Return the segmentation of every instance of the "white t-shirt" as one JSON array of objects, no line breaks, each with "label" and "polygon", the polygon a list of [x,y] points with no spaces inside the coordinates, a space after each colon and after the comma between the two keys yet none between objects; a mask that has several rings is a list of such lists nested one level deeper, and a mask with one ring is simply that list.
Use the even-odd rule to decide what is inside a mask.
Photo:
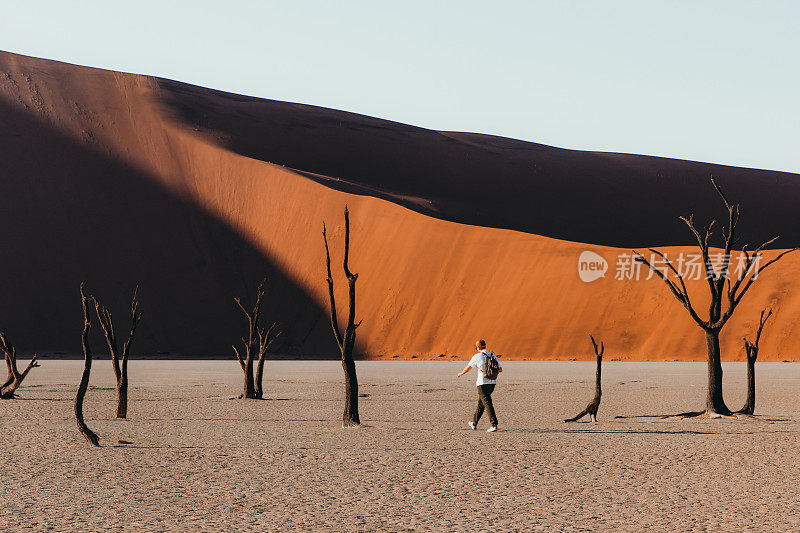
[{"label": "white t-shirt", "polygon": [[[484,373],[481,369],[484,365],[485,357],[494,356],[492,353],[485,349],[472,356],[469,362],[469,366],[475,368],[478,374],[476,382],[476,386],[491,384],[496,384],[496,379],[486,379]],[[499,358],[498,360],[498,366],[499,364]]]}]

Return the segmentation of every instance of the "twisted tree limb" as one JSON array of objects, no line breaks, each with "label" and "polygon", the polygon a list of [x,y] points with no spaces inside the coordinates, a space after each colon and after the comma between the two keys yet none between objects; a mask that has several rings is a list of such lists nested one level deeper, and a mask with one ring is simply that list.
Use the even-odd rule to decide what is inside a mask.
[{"label": "twisted tree limb", "polygon": [[604,343],[601,341],[599,348],[593,336],[589,333],[589,337],[591,341],[596,359],[596,377],[595,396],[585,409],[572,418],[563,420],[566,422],[575,422],[588,414],[590,418],[590,422],[597,422],[597,414],[601,399],[602,394],[601,381],[601,373],[602,359],[604,352]]},{"label": "twisted tree limb", "polygon": [[92,363],[92,353],[89,344],[89,334],[91,326],[91,320],[89,312],[89,307],[91,298],[84,295],[83,286],[81,283],[80,290],[84,320],[84,324],[82,336],[82,346],[84,354],[84,368],[80,384],[75,398],[74,408],[78,429],[92,447],[100,447],[98,436],[85,424],[83,413],[83,402],[85,397],[89,382]]},{"label": "twisted tree limb", "polygon": [[41,366],[37,361],[38,355],[35,354],[29,362],[24,371],[19,372],[17,365],[17,358],[16,349],[4,334],[0,332],[0,351],[4,353],[8,373],[7,378],[0,387],[0,399],[12,399],[16,397],[16,391],[32,368]]}]

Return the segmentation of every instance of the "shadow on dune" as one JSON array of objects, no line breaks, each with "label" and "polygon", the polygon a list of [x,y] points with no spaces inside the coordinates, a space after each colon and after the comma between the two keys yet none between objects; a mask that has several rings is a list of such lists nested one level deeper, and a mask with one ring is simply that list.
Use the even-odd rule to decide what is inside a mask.
[{"label": "shadow on dune", "polygon": [[326,186],[351,193],[379,197],[430,216],[473,225],[511,229],[565,240],[611,246],[630,247],[696,244],[677,216],[693,214],[703,223],[716,217],[722,223],[727,215],[708,178],[712,173],[734,201],[743,203],[742,244],[756,245],[776,235],[782,235],[775,248],[800,245],[800,227],[796,223],[796,203],[800,198],[800,175],[646,156],[570,150],[489,135],[435,131],[336,110],[242,96],[160,79],[161,99],[173,112],[174,118],[203,133],[207,138],[241,155],[290,167]]},{"label": "shadow on dune", "polygon": [[[0,100],[0,141],[3,151],[0,185],[3,260],[0,265],[0,327],[16,344],[21,353],[42,352],[80,353],[81,317],[78,286],[84,280],[88,292],[99,297],[110,308],[122,329],[128,326],[130,294],[137,283],[141,284],[140,295],[145,315],[136,338],[134,353],[228,357],[230,345],[241,337],[245,323],[232,297],[250,297],[263,274],[270,278],[264,307],[267,321],[279,321],[283,335],[277,352],[329,356],[337,355],[324,310],[320,309],[303,289],[292,283],[267,257],[221,221],[157,183],[156,179],[114,158],[105,148],[90,141],[78,142],[17,107]],[[94,328],[94,350],[105,353],[99,332]]]}]

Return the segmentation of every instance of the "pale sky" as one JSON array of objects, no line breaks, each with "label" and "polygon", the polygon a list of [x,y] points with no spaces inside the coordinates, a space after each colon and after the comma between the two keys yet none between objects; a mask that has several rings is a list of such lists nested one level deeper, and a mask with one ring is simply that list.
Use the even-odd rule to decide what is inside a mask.
[{"label": "pale sky", "polygon": [[772,0],[768,2],[718,0],[456,2],[306,1],[149,1],[128,2],[3,0],[0,22],[0,50],[104,68],[159,76],[232,92],[340,109],[435,129],[488,133],[569,148],[648,154],[800,173],[800,2]]}]

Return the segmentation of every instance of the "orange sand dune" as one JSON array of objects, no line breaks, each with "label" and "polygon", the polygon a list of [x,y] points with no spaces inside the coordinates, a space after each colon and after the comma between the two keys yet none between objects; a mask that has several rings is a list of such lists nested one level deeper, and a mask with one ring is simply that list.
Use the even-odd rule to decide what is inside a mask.
[{"label": "orange sand dune", "polygon": [[[0,142],[4,163],[0,189],[5,204],[0,216],[6,235],[0,278],[0,325],[24,351],[77,352],[80,322],[77,286],[81,280],[122,319],[127,295],[139,281],[146,314],[136,346],[137,353],[226,356],[244,326],[232,298],[248,295],[262,274],[270,276],[267,317],[280,323],[285,335],[276,350],[292,356],[335,356],[326,310],[321,221],[329,222],[335,262],[341,259],[342,209],[349,204],[353,218],[352,268],[359,273],[359,350],[364,357],[436,358],[468,355],[473,340],[483,336],[494,350],[512,359],[589,359],[587,330],[605,339],[609,359],[704,360],[703,336],[658,280],[615,281],[616,257],[630,246],[677,245],[670,253],[690,252],[688,233],[676,217],[694,211],[702,221],[721,214],[707,175],[713,173],[736,201],[744,203],[743,238],[750,243],[781,232],[783,247],[800,243],[794,212],[800,189],[797,175],[640,156],[573,151],[482,135],[438,132],[337,111],[238,96],[144,76],[118,73],[0,53]],[[788,258],[755,284],[722,338],[725,358],[742,359],[741,337],[751,332],[761,307],[772,304],[776,313],[762,340],[762,360],[796,359],[800,338],[794,324],[800,300],[795,274],[800,254]],[[578,278],[578,255],[592,249],[610,263],[606,277],[586,284]],[[691,283],[696,301],[703,303],[704,282]]]}]

